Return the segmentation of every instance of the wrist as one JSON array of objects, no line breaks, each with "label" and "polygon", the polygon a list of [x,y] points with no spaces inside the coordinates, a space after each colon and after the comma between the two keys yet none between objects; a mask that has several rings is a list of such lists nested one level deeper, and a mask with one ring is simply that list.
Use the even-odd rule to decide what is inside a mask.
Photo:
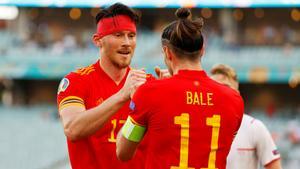
[{"label": "wrist", "polygon": [[116,97],[117,96],[119,101],[123,103],[124,102],[126,102],[130,100],[130,96],[131,95],[127,94],[127,92],[122,89],[120,90],[116,93]]}]

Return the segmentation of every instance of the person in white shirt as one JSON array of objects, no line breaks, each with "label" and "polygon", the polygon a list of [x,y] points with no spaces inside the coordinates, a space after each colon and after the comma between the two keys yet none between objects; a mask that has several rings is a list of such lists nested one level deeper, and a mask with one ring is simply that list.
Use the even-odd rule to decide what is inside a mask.
[{"label": "person in white shirt", "polygon": [[[263,165],[265,169],[282,169],[281,164],[280,155],[274,142],[268,130],[262,122],[250,116],[245,114],[243,117],[241,125],[235,138],[232,144],[231,149],[227,157],[227,169],[258,169],[259,165]],[[222,64],[218,64],[211,69],[211,78],[222,84],[226,85],[238,91],[238,85],[237,75],[234,69],[229,66]]]}]

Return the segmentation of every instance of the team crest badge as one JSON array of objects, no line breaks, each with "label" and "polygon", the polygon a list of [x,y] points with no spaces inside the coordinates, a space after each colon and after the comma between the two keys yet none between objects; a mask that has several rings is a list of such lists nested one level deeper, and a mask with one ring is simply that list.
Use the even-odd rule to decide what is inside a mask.
[{"label": "team crest badge", "polygon": [[59,86],[58,90],[58,94],[61,92],[63,92],[68,88],[69,84],[69,80],[67,78],[63,78],[60,83]]}]

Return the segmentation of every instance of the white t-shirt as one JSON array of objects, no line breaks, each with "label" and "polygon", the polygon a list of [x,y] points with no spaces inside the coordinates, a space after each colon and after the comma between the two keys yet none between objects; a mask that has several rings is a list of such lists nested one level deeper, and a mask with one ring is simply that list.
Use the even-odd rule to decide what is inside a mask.
[{"label": "white t-shirt", "polygon": [[258,169],[260,163],[264,166],[277,159],[280,158],[280,154],[279,154],[276,146],[269,132],[263,123],[259,120],[253,118],[253,117],[244,114],[240,128],[232,144],[231,149],[227,158],[227,165],[226,169]]}]

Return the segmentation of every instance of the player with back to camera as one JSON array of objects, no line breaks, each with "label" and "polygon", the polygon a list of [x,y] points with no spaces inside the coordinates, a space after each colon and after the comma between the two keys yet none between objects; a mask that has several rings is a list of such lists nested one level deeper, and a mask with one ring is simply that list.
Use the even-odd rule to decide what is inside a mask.
[{"label": "player with back to camera", "polygon": [[203,21],[200,17],[192,21],[190,9],[181,8],[176,11],[177,19],[164,28],[161,38],[165,62],[172,76],[167,79],[152,81],[146,83],[138,88],[130,104],[131,111],[126,122],[118,135],[116,152],[119,159],[124,161],[129,160],[134,156],[137,147],[144,137],[147,137],[147,148],[146,169],[203,169],[212,168],[225,169],[226,165],[226,158],[235,135],[240,125],[244,110],[243,101],[239,93],[232,89],[218,83],[208,77],[201,65],[201,60],[204,50],[203,46],[204,42],[202,33]]}]

